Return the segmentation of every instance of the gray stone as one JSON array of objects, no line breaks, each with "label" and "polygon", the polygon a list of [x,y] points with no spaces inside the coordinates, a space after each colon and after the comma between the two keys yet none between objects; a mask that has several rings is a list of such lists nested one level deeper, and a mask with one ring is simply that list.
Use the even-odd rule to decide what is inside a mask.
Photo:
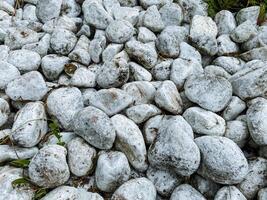
[{"label": "gray stone", "polygon": [[138,41],[130,41],[126,43],[125,48],[126,52],[128,53],[130,57],[138,63],[142,65],[146,68],[150,69],[151,68],[156,64],[158,56],[156,51],[155,47],[148,43],[149,44],[145,44]]},{"label": "gray stone", "polygon": [[261,48],[256,48],[242,54],[240,56],[243,60],[247,61],[258,60],[267,61],[267,47],[259,47]]},{"label": "gray stone", "polygon": [[181,8],[178,4],[174,3],[169,3],[171,4],[166,4],[160,8],[159,12],[161,16],[161,18],[165,26],[177,25],[178,26],[180,25],[183,19],[183,13]]},{"label": "gray stone", "polygon": [[233,13],[227,10],[222,10],[216,14],[214,20],[216,22],[218,30],[218,35],[229,34],[237,27],[236,22]]},{"label": "gray stone", "polygon": [[20,77],[20,73],[18,69],[14,66],[13,65],[8,63],[4,61],[0,61],[0,89],[3,90],[5,89],[8,84],[9,83],[15,79],[19,78]]},{"label": "gray stone", "polygon": [[86,68],[82,67],[79,67],[74,73],[70,80],[70,84],[77,87],[95,87],[96,85],[96,74],[92,72]]},{"label": "gray stone", "polygon": [[127,64],[126,60],[122,59],[115,59],[115,58],[110,61],[108,61],[102,64],[101,68],[99,70],[96,80],[98,85],[102,88],[106,88],[119,87],[126,83],[129,77],[129,67]]},{"label": "gray stone", "polygon": [[236,120],[232,121],[228,121],[226,127],[225,134],[224,136],[230,139],[236,143],[240,148],[243,148],[248,141],[250,136],[249,131],[247,127],[247,123],[242,121]]},{"label": "gray stone", "polygon": [[113,9],[113,15],[116,21],[117,20],[125,20],[129,22],[134,26],[138,21],[139,11],[139,9],[134,7],[117,7]]},{"label": "gray stone", "polygon": [[265,65],[267,65],[263,62],[255,62],[257,63],[252,63],[252,65],[248,66],[236,73],[231,77],[230,81],[232,85],[234,94],[235,94],[242,99],[254,98],[255,97],[261,96],[265,97],[266,89],[266,77],[267,73]]},{"label": "gray stone", "polygon": [[197,61],[195,60],[191,60],[180,58],[178,58],[173,61],[171,69],[170,80],[174,82],[178,89],[182,89],[186,80],[191,76],[198,76],[198,75],[203,73],[203,69],[201,64]]},{"label": "gray stone", "polygon": [[96,193],[88,192],[84,189],[82,188],[78,188],[67,186],[60,186],[51,191],[42,198],[42,200],[60,200],[73,199],[86,200],[90,199],[95,200],[104,200],[100,195]]},{"label": "gray stone", "polygon": [[222,117],[227,121],[232,120],[234,119],[246,109],[246,103],[236,96],[232,96],[232,97],[229,103],[225,109],[224,110],[222,114]]},{"label": "gray stone", "polygon": [[93,170],[94,164],[96,157],[96,150],[88,144],[81,138],[77,137],[68,142],[67,146],[68,154],[68,163],[70,170],[74,175],[79,177],[84,176],[91,172]]},{"label": "gray stone", "polygon": [[247,124],[249,129],[250,135],[254,141],[255,142],[259,145],[267,145],[267,124],[265,118],[266,120],[267,112],[267,100],[263,98],[260,98],[260,99],[253,103],[252,104],[248,109],[247,112]]},{"label": "gray stone", "polygon": [[240,70],[244,68],[245,61],[244,63],[244,61],[240,59],[235,57],[221,56],[219,57],[217,57],[213,62],[213,64],[221,67],[226,70],[229,74],[234,74]]},{"label": "gray stone", "polygon": [[30,4],[26,4],[24,7],[23,12],[23,19],[25,20],[34,21],[38,21],[38,19],[36,15],[36,6]]},{"label": "gray stone", "polygon": [[187,184],[181,184],[183,185],[179,185],[173,192],[170,198],[170,200],[185,200],[183,199],[192,200],[206,200],[202,194],[200,193],[194,188],[191,185]]},{"label": "gray stone", "polygon": [[174,114],[181,114],[183,110],[183,105],[182,100],[178,91],[175,85],[172,81],[167,80],[162,83],[162,84],[157,90],[155,94],[155,101],[157,105],[165,110]]},{"label": "gray stone", "polygon": [[180,50],[180,43],[186,40],[187,38],[188,32],[186,28],[181,26],[167,26],[159,35],[156,43],[157,47],[158,50],[161,55],[165,57],[175,58],[178,57]]},{"label": "gray stone", "polygon": [[84,18],[87,24],[91,25],[98,29],[103,29],[107,28],[108,24],[112,21],[112,17],[109,14],[104,8],[101,4],[99,0],[99,2],[97,1],[86,0],[83,2],[82,9],[84,16]]},{"label": "gray stone", "polygon": [[95,38],[90,42],[89,49],[89,53],[91,57],[91,60],[96,63],[99,63],[101,58],[101,55],[106,46],[106,40],[105,36],[99,36]]},{"label": "gray stone", "polygon": [[9,29],[9,31],[6,37],[5,38],[5,45],[7,45],[11,50],[20,49],[23,45],[32,43],[37,42],[39,40],[37,32],[25,27],[16,27],[18,28],[13,28]]},{"label": "gray stone", "polygon": [[32,102],[28,103],[16,114],[12,128],[11,138],[13,142],[21,146],[26,147],[32,147],[38,144],[43,137],[44,137],[48,130],[47,121],[44,104],[41,102]]},{"label": "gray stone", "polygon": [[225,137],[215,136],[204,136],[194,139],[199,148],[201,153],[201,161],[200,166],[197,172],[202,176],[210,179],[217,183],[224,184],[235,184],[240,183],[244,179],[248,172],[248,163],[243,153],[239,147],[231,140]]},{"label": "gray stone", "polygon": [[160,128],[161,122],[163,118],[163,115],[157,115],[147,120],[143,127],[143,133],[146,144],[151,145],[153,143],[157,136],[159,128]]},{"label": "gray stone", "polygon": [[158,193],[163,196],[168,197],[170,196],[172,192],[183,180],[183,179],[175,174],[175,172],[167,170],[160,170],[150,167],[149,167],[146,173],[148,179],[153,182],[154,186],[155,186]]},{"label": "gray stone", "polygon": [[194,60],[200,62],[198,63],[202,63],[202,57],[200,53],[192,46],[185,42],[181,42],[180,45],[180,51],[179,58],[181,58],[187,60]]},{"label": "gray stone", "polygon": [[257,34],[257,30],[254,24],[249,20],[247,20],[238,26],[232,31],[231,35],[230,35],[232,40],[238,43],[242,43],[245,42],[255,35]]},{"label": "gray stone", "polygon": [[71,17],[78,17],[80,15],[81,11],[81,7],[76,0],[63,0],[61,8],[61,15],[65,15]]},{"label": "gray stone", "polygon": [[0,127],[4,125],[8,120],[8,119],[10,112],[10,108],[8,103],[5,99],[1,98],[0,99]]},{"label": "gray stone", "polygon": [[139,27],[138,32],[137,40],[144,43],[155,42],[157,38],[155,34],[147,28],[145,27]]},{"label": "gray stone", "polygon": [[50,43],[51,47],[57,54],[66,55],[70,53],[73,49],[74,48],[77,41],[75,34],[70,31],[63,29],[60,28],[55,30],[54,31],[51,37]]},{"label": "gray stone", "polygon": [[198,168],[200,161],[200,154],[199,150],[197,146],[193,140],[193,133],[192,129],[188,123],[180,116],[164,116],[159,128],[157,137],[150,147],[148,153],[148,159],[151,165],[157,168],[163,169],[167,167],[168,168],[172,169],[177,173],[182,176],[189,176],[195,172]]},{"label": "gray stone", "polygon": [[36,7],[36,14],[39,20],[44,23],[52,19],[59,17],[62,3],[62,0],[38,0]]},{"label": "gray stone", "polygon": [[6,62],[9,54],[10,48],[8,46],[4,45],[0,45],[0,52],[1,50],[0,61],[3,62],[1,61]]},{"label": "gray stone", "polygon": [[258,196],[258,200],[263,200],[267,198],[267,188],[263,188],[259,190],[258,194],[257,198]]},{"label": "gray stone", "polygon": [[39,67],[41,62],[41,58],[39,54],[33,51],[27,50],[14,50],[16,51],[11,51],[9,54],[8,59],[7,61],[11,64],[15,66],[21,73],[24,73],[32,71],[38,70]]},{"label": "gray stone", "polygon": [[83,109],[76,113],[73,117],[73,128],[75,133],[80,136],[87,141],[91,145],[100,149],[109,149],[112,147],[115,140],[115,130],[113,126],[110,118],[102,111],[92,106],[90,106]]},{"label": "gray stone", "polygon": [[111,200],[123,199],[126,200],[136,200],[136,197],[140,198],[138,199],[152,200],[156,200],[156,191],[155,187],[151,181],[146,178],[137,178],[128,181],[119,187],[113,194],[111,198]]},{"label": "gray stone", "polygon": [[102,55],[102,61],[104,62],[111,61],[115,56],[117,54],[123,49],[123,44],[114,44],[112,43],[110,44],[103,50]]},{"label": "gray stone", "polygon": [[205,1],[201,0],[177,0],[177,1],[182,8],[182,9],[184,13],[184,21],[188,23],[190,23],[192,18],[196,15],[208,16],[208,5]]},{"label": "gray stone", "polygon": [[218,47],[218,51],[217,55],[221,56],[224,55],[228,55],[235,54],[239,52],[239,46],[231,40],[230,36],[226,34],[222,34],[224,35],[220,35],[217,39]]},{"label": "gray stone", "polygon": [[267,185],[266,174],[267,176],[267,160],[263,158],[259,157],[257,157],[249,160],[249,171],[247,175],[243,181],[239,184],[237,186],[238,189],[244,194],[247,199],[252,199],[255,197],[256,197],[258,191],[262,188],[266,187]]},{"label": "gray stone", "polygon": [[30,180],[35,184],[41,187],[50,188],[51,188],[62,185],[63,184],[69,179],[70,174],[68,166],[66,160],[67,151],[64,147],[57,145],[48,145],[39,150],[39,151],[32,159],[30,163],[28,168]]},{"label": "gray stone", "polygon": [[232,87],[229,81],[226,79],[222,77],[216,76],[212,76],[205,74],[204,74],[196,76],[191,76],[185,83],[185,87],[184,85],[186,95],[192,102],[196,103],[202,107],[203,108],[211,111],[216,112],[223,110],[228,104],[232,96]]},{"label": "gray stone", "polygon": [[128,180],[130,177],[131,170],[126,156],[122,153],[117,151],[113,151],[109,152],[105,152],[100,155],[97,162],[96,173],[95,171],[96,183],[97,187],[102,191],[108,192],[112,192],[118,187]]},{"label": "gray stone", "polygon": [[191,126],[194,132],[200,134],[208,135],[212,135],[223,136],[225,131],[226,125],[225,121],[223,118],[216,114],[198,107],[191,107],[186,110],[183,114],[183,116],[185,119]]},{"label": "gray stone", "polygon": [[22,168],[17,168],[11,167],[7,165],[8,166],[5,166],[0,168],[0,186],[1,198],[3,199],[22,200],[20,199],[27,200],[32,200],[30,199],[34,198],[34,190],[26,186],[18,188],[16,187],[14,188],[12,184],[12,182],[18,179],[23,177],[24,173]]},{"label": "gray stone", "polygon": [[155,88],[150,82],[146,81],[136,81],[128,83],[127,83],[122,86],[122,89],[128,93],[134,100],[134,105],[151,103],[154,99],[155,94],[156,90]]},{"label": "gray stone", "polygon": [[152,80],[152,76],[150,72],[138,64],[134,62],[129,62],[131,63],[128,63],[130,71],[130,73],[132,77],[135,81],[150,81]]},{"label": "gray stone", "polygon": [[123,115],[119,114],[117,114],[111,118],[114,128],[115,126],[116,133],[116,137],[115,146],[116,148],[124,153],[128,159],[131,165],[137,170],[141,172],[145,171],[146,170],[148,166],[147,161],[147,153],[145,144],[142,133],[139,128],[134,122]]},{"label": "gray stone", "polygon": [[38,154],[38,149],[37,147],[27,148],[15,147],[7,145],[1,145],[0,148],[0,163],[3,163],[9,161],[20,159],[29,159],[33,157],[37,152]]},{"label": "gray stone", "polygon": [[216,24],[212,19],[213,18],[197,15],[195,15],[192,20],[190,30],[190,39],[195,47],[199,49],[202,53],[213,56],[217,53],[218,49],[217,42],[216,38],[218,31]]},{"label": "gray stone", "polygon": [[204,70],[205,73],[210,75],[213,76],[219,76],[223,77],[228,80],[229,79],[231,78],[231,75],[223,68],[219,66],[213,65],[209,65],[205,67]]},{"label": "gray stone", "polygon": [[91,94],[88,98],[89,104],[102,110],[108,115],[111,116],[116,114],[120,112],[126,108],[133,103],[133,98],[123,90],[115,88],[111,88],[109,89],[103,89],[96,92],[91,93]]},{"label": "gray stone", "polygon": [[25,101],[29,100],[30,101],[34,101],[41,100],[46,94],[48,90],[48,89],[44,80],[43,76],[37,71],[31,71],[15,79],[8,84],[6,89],[5,91],[8,96],[13,100],[17,101],[17,100],[21,101]]},{"label": "gray stone", "polygon": [[139,104],[141,105],[136,105],[131,107],[127,109],[126,110],[125,112],[128,118],[132,120],[137,124],[138,124],[142,123],[146,121],[150,118],[156,115],[161,114],[161,110],[152,104]]},{"label": "gray stone", "polygon": [[111,42],[118,43],[124,43],[128,41],[133,35],[134,31],[134,29],[131,23],[125,20],[114,20],[107,26],[106,31],[106,35],[107,39]]},{"label": "gray stone", "polygon": [[257,24],[259,15],[260,13],[260,6],[249,6],[251,7],[244,8],[240,10],[239,11],[236,16],[237,23],[240,24],[241,24],[246,21],[249,20],[255,25]]},{"label": "gray stone", "polygon": [[51,92],[47,98],[46,104],[47,106],[47,110],[50,115],[56,118],[64,129],[68,130],[72,130],[73,126],[72,125],[72,121],[76,113],[83,108],[83,100],[81,92],[76,88],[74,87],[66,88],[62,88],[56,89]]},{"label": "gray stone", "polygon": [[65,64],[69,63],[70,61],[70,59],[68,57],[62,56],[55,54],[51,54],[47,55],[42,58],[41,65],[42,71],[45,77],[49,80],[54,80],[58,79],[59,75],[63,72]]},{"label": "gray stone", "polygon": [[146,11],[143,18],[143,22],[144,26],[151,30],[151,31],[155,32],[159,32],[163,30],[164,26],[165,26],[160,14],[158,10],[156,5],[152,5],[154,6],[150,6]]},{"label": "gray stone", "polygon": [[214,196],[214,200],[247,200],[245,196],[234,186],[225,186],[223,187],[217,192],[215,198]]},{"label": "gray stone", "polygon": [[165,60],[160,62],[152,68],[152,73],[155,80],[160,81],[168,80],[170,79],[171,69],[171,68],[173,61],[172,59],[167,59]]}]

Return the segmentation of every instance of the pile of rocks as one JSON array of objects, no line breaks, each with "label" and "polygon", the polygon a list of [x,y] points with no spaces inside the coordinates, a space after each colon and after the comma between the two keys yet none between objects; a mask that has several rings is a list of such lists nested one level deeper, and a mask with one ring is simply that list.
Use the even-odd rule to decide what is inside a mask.
[{"label": "pile of rocks", "polygon": [[[267,23],[256,25],[260,9],[256,6],[243,9],[236,13],[225,10],[218,12],[214,19],[207,16],[207,4],[200,0],[24,0],[24,5],[19,9],[15,0],[0,0],[0,142],[0,199],[21,200],[29,200],[33,198],[36,188],[46,188],[48,192],[42,200],[86,200],[90,199],[99,200],[107,199],[116,200],[202,200],[207,199],[224,200],[267,199],[267,33]],[[29,159],[30,163],[26,169],[11,167],[8,162],[18,159]],[[35,188],[25,186],[13,187],[12,182],[22,177],[28,177]],[[51,134],[50,119],[55,119],[60,126],[60,145],[56,134]]]}]

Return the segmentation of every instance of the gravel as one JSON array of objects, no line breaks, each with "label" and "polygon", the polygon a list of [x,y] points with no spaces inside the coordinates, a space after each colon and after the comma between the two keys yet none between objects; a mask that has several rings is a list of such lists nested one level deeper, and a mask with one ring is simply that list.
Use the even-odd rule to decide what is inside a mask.
[{"label": "gravel", "polygon": [[[258,19],[261,10],[260,6],[250,6],[236,11],[220,10],[213,18],[208,15],[208,6],[205,0],[24,0],[19,6],[15,0],[2,0],[0,6],[0,199],[21,200],[39,199],[44,200],[102,200],[106,199],[115,200],[248,200],[257,199],[266,200],[267,196],[267,67],[267,23]],[[18,186],[14,183],[26,179],[30,183]],[[39,198],[35,197],[40,188],[45,190]]]}]

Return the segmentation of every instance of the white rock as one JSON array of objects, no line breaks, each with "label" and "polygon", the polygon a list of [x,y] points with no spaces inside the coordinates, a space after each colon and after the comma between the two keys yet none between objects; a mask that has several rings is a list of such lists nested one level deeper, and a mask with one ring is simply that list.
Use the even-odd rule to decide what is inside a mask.
[{"label": "white rock", "polygon": [[65,130],[72,130],[72,121],[74,116],[77,112],[83,108],[83,100],[81,92],[77,89],[77,88],[74,87],[70,88],[60,88],[52,91],[47,98],[47,103],[46,101],[48,113],[52,116],[56,117],[56,118]]},{"label": "white rock", "polygon": [[150,145],[151,144],[153,143],[157,136],[160,125],[163,118],[163,115],[157,115],[147,120],[143,127],[143,133],[146,144]]},{"label": "white rock", "polygon": [[214,196],[214,200],[247,200],[245,196],[234,186],[225,186],[223,187],[217,192],[215,198]]},{"label": "white rock", "polygon": [[104,112],[97,108],[92,106],[90,106],[81,110],[74,115],[72,119],[73,119],[73,126],[74,132],[86,140],[91,145],[100,149],[109,149],[112,147],[115,140],[115,130],[113,126],[110,118]]},{"label": "white rock", "polygon": [[9,83],[13,80],[19,77],[20,75],[20,73],[18,69],[14,66],[6,62],[2,61],[0,61],[0,89],[5,89],[8,84]]},{"label": "white rock", "polygon": [[26,104],[23,108],[19,110],[15,117],[14,122],[12,129],[11,138],[14,142],[21,146],[26,147],[32,147],[39,143],[40,141],[44,136],[47,132],[48,127],[47,126],[47,116],[46,118],[45,108],[42,102],[31,102]]},{"label": "white rock", "polygon": [[115,151],[110,151],[112,152],[102,153],[99,157],[97,162],[96,173],[95,171],[96,184],[98,188],[102,191],[108,192],[112,192],[130,178],[130,174],[131,170],[126,156],[123,153]]},{"label": "white rock", "polygon": [[131,23],[125,20],[114,20],[114,21],[110,23],[107,27],[105,31],[106,33],[107,39],[112,42],[117,43],[124,43],[128,41],[133,35],[134,31],[134,29]]},{"label": "white rock", "polygon": [[40,100],[45,96],[48,91],[48,89],[45,82],[43,77],[40,72],[36,71],[31,71],[17,78],[10,82],[9,83],[6,88],[6,94],[13,100],[17,101],[17,100],[21,101],[25,101],[29,100],[30,101],[35,101]]},{"label": "white rock", "polygon": [[203,196],[194,188],[188,184],[181,184],[183,185],[179,185],[173,192],[170,198],[170,200],[181,200],[185,199],[190,200],[196,200],[194,199],[201,200],[205,200],[204,196]]},{"label": "white rock", "polygon": [[71,79],[70,80],[70,84],[77,87],[95,87],[96,83],[96,74],[92,72],[86,68],[80,67],[82,68],[78,68],[74,73]]},{"label": "white rock", "polygon": [[28,172],[29,170],[29,176],[32,182],[36,184],[41,187],[51,188],[62,185],[63,184],[69,179],[70,174],[68,166],[66,160],[67,151],[64,147],[57,145],[49,145],[44,147],[34,156],[29,165]]},{"label": "white rock", "polygon": [[226,34],[230,34],[236,27],[236,22],[233,13],[227,10],[222,10],[216,14],[214,20],[216,22],[218,30],[218,35]]},{"label": "white rock", "polygon": [[35,52],[28,50],[14,50],[16,51],[12,51],[9,53],[8,62],[13,65],[22,73],[38,70],[39,67],[41,62],[41,58],[39,54]]},{"label": "white rock", "polygon": [[119,187],[113,194],[111,198],[111,200],[116,200],[121,198],[125,200],[136,200],[136,197],[140,198],[138,199],[152,200],[156,200],[156,190],[152,182],[146,178],[137,178],[128,181]]},{"label": "white rock", "polygon": [[44,23],[52,19],[59,17],[62,3],[62,0],[38,0],[36,7],[36,14],[39,20]]},{"label": "white rock", "polygon": [[94,166],[94,162],[96,158],[96,150],[84,141],[82,138],[77,137],[68,142],[67,146],[68,154],[68,162],[70,170],[74,175],[80,177],[80,176],[84,176],[91,172]]},{"label": "white rock", "polygon": [[148,166],[147,161],[147,157],[146,159],[147,153],[146,148],[142,133],[139,129],[139,128],[134,122],[123,115],[117,114],[111,118],[114,128],[115,126],[116,134],[116,139],[115,143],[116,149],[117,149],[123,152],[127,157],[132,166],[137,170],[142,172],[146,170]]},{"label": "white rock", "polygon": [[223,136],[225,132],[226,124],[224,119],[218,115],[210,111],[197,107],[190,107],[182,114],[185,119],[191,126],[194,132],[199,134],[210,135],[214,135]]}]

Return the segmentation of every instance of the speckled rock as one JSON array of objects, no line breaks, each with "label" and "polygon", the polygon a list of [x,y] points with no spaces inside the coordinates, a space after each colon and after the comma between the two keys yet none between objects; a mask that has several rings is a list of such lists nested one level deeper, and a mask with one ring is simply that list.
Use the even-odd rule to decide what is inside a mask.
[{"label": "speckled rock", "polygon": [[106,88],[119,87],[126,83],[129,77],[129,67],[125,59],[113,59],[113,60],[105,62],[100,68],[96,79],[98,85],[102,88]]},{"label": "speckled rock", "polygon": [[237,19],[238,24],[240,24],[246,21],[246,20],[250,20],[252,23],[256,25],[258,21],[258,17],[260,13],[260,7],[258,6],[249,6],[251,7],[244,8],[240,10],[239,11],[236,16],[236,21]]},{"label": "speckled rock", "polygon": [[136,105],[131,107],[127,109],[126,108],[125,114],[126,112],[127,117],[134,121],[137,124],[139,124],[144,122],[150,118],[156,115],[161,114],[161,110],[154,105],[152,104],[139,104],[141,105]]},{"label": "speckled rock", "polygon": [[8,166],[5,166],[0,168],[0,185],[1,199],[7,199],[22,200],[20,199],[27,200],[32,200],[32,199],[34,196],[34,191],[28,187],[26,186],[18,188],[16,186],[15,189],[12,185],[12,182],[15,181],[15,180],[23,177],[23,169],[19,168],[16,168]]},{"label": "speckled rock", "polygon": [[32,158],[37,152],[38,154],[38,148],[36,147],[28,148],[14,147],[7,145],[1,145],[0,148],[0,163],[3,163],[9,161],[18,159],[18,156],[21,159],[27,159]]},{"label": "speckled rock", "polygon": [[116,88],[112,88],[108,89],[103,89],[91,94],[88,99],[90,103],[89,104],[102,110],[108,115],[111,116],[116,114],[128,107],[129,105],[133,103],[133,98],[128,94],[124,91]]},{"label": "speckled rock", "polygon": [[149,69],[153,67],[156,64],[158,56],[155,48],[153,44],[148,44],[150,43],[145,44],[138,41],[130,41],[126,43],[125,48],[126,52],[128,53],[130,57],[138,63]]},{"label": "speckled rock", "polygon": [[10,107],[8,103],[5,99],[1,98],[0,99],[0,127],[4,125],[8,120],[8,119],[10,112]]},{"label": "speckled rock", "polygon": [[100,195],[96,193],[88,192],[86,190],[82,188],[78,188],[67,186],[60,186],[51,191],[42,198],[42,200],[60,200],[73,199],[86,200],[90,199],[95,200],[104,200]]},{"label": "speckled rock", "polygon": [[246,200],[246,197],[234,186],[225,186],[223,187],[217,192],[215,197],[214,200]]},{"label": "speckled rock", "polygon": [[74,87],[66,88],[62,88],[56,89],[51,92],[47,98],[47,101],[46,101],[48,113],[56,118],[64,129],[68,130],[72,130],[73,129],[72,124],[72,120],[74,116],[77,112],[83,108],[83,100],[81,92],[76,88]]},{"label": "speckled rock", "polygon": [[170,79],[171,69],[172,65],[171,67],[173,60],[171,59],[167,59],[165,60],[160,62],[152,68],[152,71],[151,71],[155,80],[160,81],[162,81]]},{"label": "speckled rock", "polygon": [[99,157],[97,162],[96,173],[95,171],[96,177],[96,183],[98,188],[102,191],[108,192],[112,192],[130,178],[130,174],[131,170],[126,156],[123,153],[115,151],[114,152],[110,151],[112,152],[102,153]]},{"label": "speckled rock", "polygon": [[62,0],[38,0],[38,2],[36,6],[36,14],[39,20],[44,23],[52,19],[59,17],[61,7],[62,3]]},{"label": "speckled rock", "polygon": [[167,170],[160,170],[150,167],[149,167],[146,173],[147,177],[150,181],[152,181],[155,186],[158,193],[163,196],[168,197],[170,196],[172,192],[183,180],[184,179],[180,177],[175,174],[175,172]]},{"label": "speckled rock", "polygon": [[151,73],[140,65],[134,62],[129,62],[131,63],[128,63],[130,71],[130,75],[132,76],[135,81],[150,81],[152,80],[152,76]]},{"label": "speckled rock", "polygon": [[140,199],[152,200],[156,200],[156,191],[155,187],[151,181],[146,178],[137,178],[128,181],[119,187],[114,193],[111,198],[111,200],[123,199],[128,200],[136,200],[136,196],[137,197]]},{"label": "speckled rock", "polygon": [[218,115],[214,113],[198,107],[190,107],[182,114],[185,119],[191,126],[194,132],[199,134],[210,135],[214,135],[223,136],[225,132],[225,128],[226,124],[224,119]]},{"label": "speckled rock", "polygon": [[9,56],[7,61],[11,64],[15,66],[21,73],[25,73],[31,71],[37,70],[39,67],[41,62],[41,58],[39,54],[35,52],[27,50],[14,50],[16,51],[11,51],[9,54]]},{"label": "speckled rock", "polygon": [[18,101],[27,101],[27,100],[31,101],[35,101],[40,100],[45,96],[48,91],[48,89],[45,82],[43,77],[40,72],[36,71],[31,71],[15,79],[8,84],[5,91],[8,96],[13,100]]},{"label": "speckled rock", "polygon": [[249,160],[249,172],[245,178],[237,187],[246,197],[248,199],[252,199],[256,196],[259,189],[263,188],[267,186],[267,182],[266,178],[267,172],[267,160],[263,158],[259,157],[255,158],[253,158]]},{"label": "speckled rock", "polygon": [[156,44],[158,50],[161,55],[165,57],[175,58],[179,55],[180,49],[180,43],[184,41],[186,41],[188,32],[186,28],[181,26],[167,26],[159,35],[157,39]]},{"label": "speckled rock", "polygon": [[75,34],[68,30],[59,28],[59,29],[54,30],[53,34],[51,36],[50,44],[52,49],[57,53],[62,55],[66,55],[70,53],[73,48],[74,48],[77,41]]},{"label": "speckled rock", "polygon": [[264,189],[260,189],[258,193],[258,197],[257,195],[258,199],[259,200],[263,200],[267,198],[267,188],[262,188]]},{"label": "speckled rock", "polygon": [[240,55],[241,58],[246,61],[258,60],[267,61],[267,50],[266,46],[263,47],[255,48]]},{"label": "speckled rock", "polygon": [[167,80],[162,83],[162,84],[157,90],[155,94],[155,101],[158,106],[174,114],[181,114],[183,110],[183,105],[182,100],[178,91],[175,85],[172,81]]},{"label": "speckled rock", "polygon": [[102,111],[95,107],[91,106],[90,106],[81,110],[74,115],[73,120],[73,126],[74,132],[86,140],[91,145],[101,149],[110,149],[113,145],[113,143],[115,139],[115,130],[109,117]]},{"label": "speckled rock", "polygon": [[63,184],[69,179],[70,174],[66,159],[67,152],[65,148],[61,146],[57,145],[49,145],[44,147],[34,156],[29,165],[29,176],[32,182],[36,184],[41,187],[51,188],[62,185]]},{"label": "speckled rock", "polygon": [[231,36],[230,34],[232,40],[238,43],[242,43],[246,41],[253,36],[256,35],[257,31],[256,27],[252,23],[250,20],[247,20],[235,28],[231,34]]},{"label": "speckled rock", "polygon": [[203,196],[194,188],[188,184],[181,184],[183,185],[179,185],[173,192],[170,198],[170,200],[182,200],[186,199],[189,200],[193,200],[197,199],[198,200],[205,200],[204,196]]},{"label": "speckled rock", "polygon": [[233,13],[227,10],[222,10],[216,14],[214,20],[216,23],[218,30],[218,35],[226,34],[230,34],[236,27],[237,26],[236,23]]},{"label": "speckled rock", "polygon": [[199,105],[203,108],[211,111],[216,112],[223,110],[226,107],[230,100],[232,96],[232,87],[229,81],[226,79],[222,77],[216,76],[211,76],[206,74],[202,74],[202,75],[188,77],[190,78],[185,82],[185,86],[184,87],[186,96],[193,102],[198,104]]},{"label": "speckled rock", "polygon": [[156,5],[152,5],[154,6],[150,6],[145,12],[143,18],[143,22],[144,26],[151,30],[151,31],[156,32],[160,32],[164,27],[164,23],[158,10]]},{"label": "speckled rock", "polygon": [[115,147],[126,155],[131,165],[137,170],[142,172],[146,170],[148,166],[147,161],[147,153],[145,144],[144,139],[142,133],[139,128],[134,122],[123,115],[119,114],[117,114],[111,118],[113,125],[115,128],[116,132],[116,136]]},{"label": "speckled rock", "polygon": [[[180,116],[165,116],[162,121],[160,125],[156,139],[152,144],[149,149],[148,155],[148,159],[151,165],[157,168],[170,168],[180,175],[185,176],[189,176],[194,173],[197,169],[199,165],[200,161],[200,155],[199,150],[197,146],[193,140],[193,133],[192,129],[188,123]],[[167,159],[171,157],[173,159]]]},{"label": "speckled rock", "polygon": [[32,147],[39,143],[40,141],[44,136],[47,132],[48,127],[47,126],[47,119],[45,111],[44,103],[36,101],[38,102],[32,102],[28,103],[21,109],[19,111],[16,115],[14,121],[15,119],[12,129],[11,139],[17,144],[24,147]]},{"label": "speckled rock", "polygon": [[202,16],[198,15],[195,15],[192,20],[190,30],[190,38],[195,47],[197,48],[203,53],[211,56],[216,54],[218,50],[217,42],[216,37],[218,33],[218,30],[215,22],[209,17]]},{"label": "speckled rock", "polygon": [[212,180],[217,183],[226,184],[234,184],[239,183],[244,180],[248,172],[248,163],[243,153],[239,147],[231,140],[225,137],[215,136],[204,136],[194,139],[199,148],[201,153],[201,162],[200,167],[197,172],[204,177],[208,178]]},{"label": "speckled rock", "polygon": [[168,3],[170,4],[166,4],[160,8],[159,12],[161,16],[161,18],[165,26],[178,25],[178,27],[181,23],[183,19],[183,13],[181,8],[178,4],[174,3]]},{"label": "speckled rock", "polygon": [[126,42],[133,36],[134,30],[134,29],[131,23],[125,20],[115,20],[109,24],[106,29],[106,35],[108,40],[115,43],[122,43]]},{"label": "speckled rock", "polygon": [[72,86],[81,87],[95,87],[96,85],[96,74],[92,72],[86,68],[82,67],[81,67],[76,70],[71,78],[70,83]]},{"label": "speckled rock", "polygon": [[226,56],[219,56],[221,57],[217,57],[213,62],[213,64],[221,67],[226,70],[229,74],[233,74],[239,71],[244,68],[245,62],[242,60],[234,57]]},{"label": "speckled rock", "polygon": [[68,162],[70,170],[74,175],[80,177],[80,176],[84,176],[91,172],[94,166],[94,164],[96,157],[96,150],[88,144],[81,138],[77,137],[68,142],[67,146],[68,154]]},{"label": "speckled rock", "polygon": [[232,96],[232,97],[229,103],[225,109],[224,110],[222,114],[222,116],[226,121],[235,119],[236,117],[246,109],[246,103],[236,96]]}]

